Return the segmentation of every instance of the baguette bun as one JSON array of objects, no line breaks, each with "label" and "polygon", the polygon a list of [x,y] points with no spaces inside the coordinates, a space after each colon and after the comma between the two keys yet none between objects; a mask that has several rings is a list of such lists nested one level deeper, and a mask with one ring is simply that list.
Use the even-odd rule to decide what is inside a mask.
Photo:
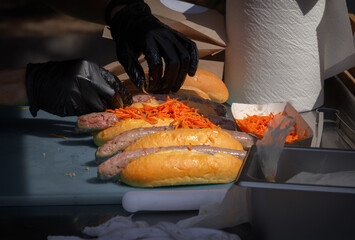
[{"label": "baguette bun", "polygon": [[189,86],[182,86],[176,94],[183,95],[195,96],[200,97],[204,99],[206,99],[211,100],[211,99],[208,95],[208,94],[199,89],[195,87]]},{"label": "baguette bun", "polygon": [[[192,76],[187,75],[185,80],[180,90],[176,93],[178,94],[194,96],[198,96],[202,98],[214,101],[219,103],[223,103],[227,101],[229,94],[228,90],[225,84],[219,77],[212,73],[206,70],[201,69],[197,69],[195,75],[191,77]],[[122,81],[125,86],[132,95],[143,94],[142,90],[136,88],[134,84],[128,79],[123,79]]]},{"label": "baguette bun", "polygon": [[100,131],[93,133],[94,143],[98,146],[100,146],[104,144],[115,137],[116,136],[124,132],[132,129],[145,127],[160,126],[168,126],[174,120],[171,118],[165,118],[164,120],[158,119],[157,120],[158,122],[154,125],[148,122],[143,119],[128,119],[122,120],[116,124],[116,125]]},{"label": "baguette bun", "polygon": [[178,185],[204,184],[221,183],[229,183],[235,179],[243,161],[232,155],[224,153],[217,153],[213,155],[194,151],[182,150],[174,151],[163,151],[141,157],[131,161],[120,174],[121,181],[131,186],[138,187],[150,187]]},{"label": "baguette bun", "polygon": [[195,75],[191,77],[192,76],[187,75],[185,81],[183,85],[183,87],[192,87],[197,88],[208,95],[208,96],[211,100],[219,103],[223,103],[227,101],[229,96],[229,93],[227,88],[224,82],[217,76],[210,72],[206,70],[201,69],[197,69]]},{"label": "baguette bun", "polygon": [[175,130],[162,131],[158,132],[142,137],[125,149],[125,151],[133,150],[140,148],[152,148],[172,146],[193,145],[208,145],[218,147],[240,150],[244,150],[242,146],[239,141],[234,138],[228,133],[224,131],[220,130],[213,130],[209,128],[199,129],[190,129],[180,128]]}]

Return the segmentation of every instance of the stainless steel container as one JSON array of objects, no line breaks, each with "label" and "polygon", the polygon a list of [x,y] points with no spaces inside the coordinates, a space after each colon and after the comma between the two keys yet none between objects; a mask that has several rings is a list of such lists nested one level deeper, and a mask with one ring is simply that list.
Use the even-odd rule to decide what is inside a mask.
[{"label": "stainless steel container", "polygon": [[323,185],[316,185],[312,183],[295,184],[286,181],[301,172],[328,173],[347,171],[355,171],[355,151],[347,150],[295,147],[284,147],[278,163],[278,169],[275,182],[266,182],[256,155],[256,149],[254,145],[249,151],[241,171],[237,179],[236,184],[247,188],[248,205],[253,234],[255,239],[284,239],[288,240],[293,239],[323,239],[355,239],[355,187]]}]

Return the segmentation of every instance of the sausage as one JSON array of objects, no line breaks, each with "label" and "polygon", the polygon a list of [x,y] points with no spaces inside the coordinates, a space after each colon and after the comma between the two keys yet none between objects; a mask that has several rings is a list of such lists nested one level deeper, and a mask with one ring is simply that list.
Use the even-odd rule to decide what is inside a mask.
[{"label": "sausage", "polygon": [[161,126],[159,127],[150,127],[138,128],[126,131],[118,135],[111,140],[104,144],[99,147],[98,148],[95,154],[96,158],[96,162],[99,163],[104,161],[120,151],[122,151],[137,140],[145,136],[159,131],[163,131],[167,130],[174,129],[175,126]]},{"label": "sausage", "polygon": [[97,171],[99,179],[107,180],[112,178],[118,175],[130,162],[130,161],[146,155],[155,153],[159,151],[180,150],[186,150],[197,151],[210,154],[221,153],[221,152],[226,153],[233,155],[242,160],[246,157],[246,151],[215,147],[210,146],[206,145],[193,145],[191,146],[174,146],[154,148],[135,149],[135,150],[125,152],[115,155],[99,165]]},{"label": "sausage", "polygon": [[[115,154],[120,152],[127,148],[130,145],[139,139],[147,135],[155,133],[160,131],[164,131],[174,129],[175,126],[164,126],[160,127],[152,127],[138,128],[127,131],[120,134],[115,137],[111,140],[104,144],[99,147],[98,148],[95,154],[96,163],[100,163],[106,160]],[[243,148],[247,149],[254,145],[256,140],[255,138],[246,133],[232,130],[222,130],[228,132],[231,136],[239,141],[243,147]]]},{"label": "sausage", "polygon": [[86,114],[79,117],[78,118],[75,129],[76,134],[77,133],[85,133],[97,131],[102,130],[114,125],[120,121],[122,120],[117,117],[117,114],[109,112],[96,112],[94,113]]}]

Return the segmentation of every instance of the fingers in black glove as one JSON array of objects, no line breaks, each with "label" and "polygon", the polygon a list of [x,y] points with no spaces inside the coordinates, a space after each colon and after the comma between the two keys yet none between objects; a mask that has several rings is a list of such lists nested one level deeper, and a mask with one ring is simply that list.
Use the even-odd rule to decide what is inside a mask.
[{"label": "fingers in black glove", "polygon": [[132,81],[139,90],[143,87],[147,88],[146,87],[146,84],[144,71],[140,64],[138,60],[138,54],[133,51],[133,48],[130,43],[123,41],[119,43],[120,47],[116,49],[118,62],[119,61],[125,69],[126,72]]},{"label": "fingers in black glove", "polygon": [[[108,23],[110,27],[112,38],[116,41],[117,57],[120,63],[122,64],[133,83],[139,88],[143,86],[148,88],[150,92],[161,92],[178,91],[184,81],[186,74],[193,76],[197,70],[198,60],[198,51],[195,43],[181,34],[161,22],[151,14],[149,6],[142,1],[135,1],[132,3],[128,4],[115,15]],[[144,72],[138,61],[138,57],[143,53],[148,63],[149,71],[148,87],[144,80]],[[162,73],[164,63],[165,65],[164,76]],[[115,1],[118,4],[122,1]]]},{"label": "fingers in black glove", "polygon": [[131,103],[132,99],[126,88],[118,78],[106,70],[100,67],[94,63],[79,59],[75,60],[58,62],[52,62],[33,64],[28,64],[26,71],[26,85],[31,114],[36,117],[38,109],[40,109],[59,116],[77,116],[93,112],[98,112],[106,110],[107,108],[120,107]]},{"label": "fingers in black glove", "polygon": [[145,58],[147,61],[148,66],[149,70],[149,76],[148,80],[149,86],[149,91],[153,93],[158,92],[161,86],[162,81],[163,69],[163,63],[160,52],[158,46],[153,38],[147,38],[147,46],[150,46],[144,52]]}]

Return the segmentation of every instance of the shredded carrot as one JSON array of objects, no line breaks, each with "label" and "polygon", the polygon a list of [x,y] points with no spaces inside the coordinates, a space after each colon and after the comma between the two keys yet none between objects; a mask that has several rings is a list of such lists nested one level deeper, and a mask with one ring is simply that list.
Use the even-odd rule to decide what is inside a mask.
[{"label": "shredded carrot", "polygon": [[[282,113],[275,114],[271,113],[267,116],[251,115],[246,115],[248,116],[244,119],[236,119],[238,125],[242,131],[256,135],[259,138],[263,138],[264,131],[268,128],[268,125],[271,120],[277,115],[281,114]],[[296,124],[294,124],[294,130],[286,137],[286,141],[287,143],[291,143],[306,138],[306,131],[303,132],[303,136],[299,136],[296,132]]]},{"label": "shredded carrot", "polygon": [[192,151],[192,145],[193,144],[189,143],[189,151]]},{"label": "shredded carrot", "polygon": [[52,133],[48,135],[61,138],[68,139],[68,137],[63,136]]},{"label": "shredded carrot", "polygon": [[143,93],[148,94],[149,94],[145,89],[143,85],[142,89]]},{"label": "shredded carrot", "polygon": [[154,125],[158,122],[158,118],[162,120],[167,118],[171,118],[174,120],[169,125],[176,125],[175,128],[203,128],[220,129],[220,127],[214,124],[202,115],[199,114],[197,109],[189,107],[187,102],[181,102],[176,99],[172,99],[169,97],[167,97],[167,101],[157,106],[152,106],[143,103],[141,108],[133,107],[128,107],[116,109],[109,109],[105,111],[116,113],[118,118],[123,119],[143,119],[148,122]]}]

